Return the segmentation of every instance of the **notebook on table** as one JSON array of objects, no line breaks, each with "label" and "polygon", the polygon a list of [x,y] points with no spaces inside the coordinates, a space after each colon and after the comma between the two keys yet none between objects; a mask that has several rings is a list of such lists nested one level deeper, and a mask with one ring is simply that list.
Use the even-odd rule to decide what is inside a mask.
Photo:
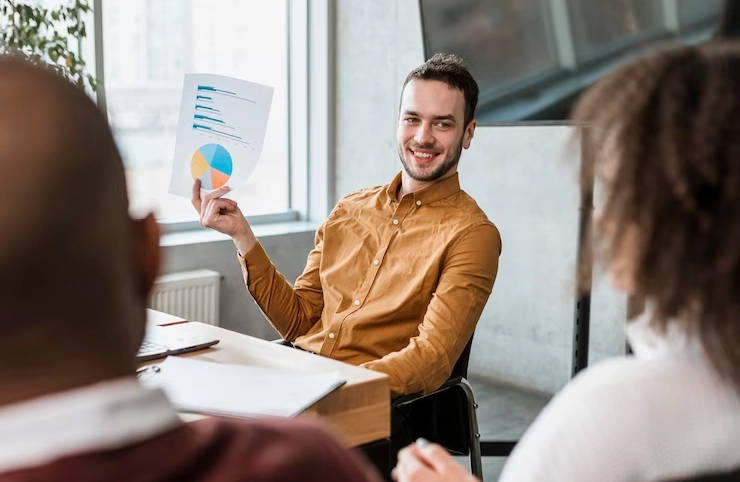
[{"label": "notebook on table", "polygon": [[212,415],[246,418],[255,418],[268,416],[285,417],[296,416],[346,382],[337,372],[321,374],[311,374],[249,366],[216,363],[189,358],[169,357],[159,365],[157,371],[140,378],[145,385],[162,388],[180,412],[191,412]]}]

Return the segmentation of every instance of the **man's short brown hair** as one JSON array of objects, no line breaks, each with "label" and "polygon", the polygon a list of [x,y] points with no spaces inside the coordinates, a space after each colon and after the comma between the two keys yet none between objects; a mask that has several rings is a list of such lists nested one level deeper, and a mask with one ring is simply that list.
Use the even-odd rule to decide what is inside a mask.
[{"label": "man's short brown hair", "polygon": [[479,90],[478,85],[461,58],[451,54],[446,54],[438,53],[408,74],[408,75],[403,85],[404,89],[408,83],[414,80],[433,80],[442,82],[449,86],[462,92],[465,100],[465,109],[464,126],[466,127],[474,118],[479,96]]}]

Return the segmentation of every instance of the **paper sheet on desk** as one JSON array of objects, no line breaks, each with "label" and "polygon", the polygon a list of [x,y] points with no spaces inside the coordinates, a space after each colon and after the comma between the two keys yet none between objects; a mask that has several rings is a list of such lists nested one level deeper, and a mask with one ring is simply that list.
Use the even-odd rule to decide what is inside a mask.
[{"label": "paper sheet on desk", "polygon": [[159,372],[143,380],[146,385],[161,387],[179,410],[215,415],[251,418],[267,416],[290,417],[297,415],[346,382],[336,373],[321,375],[304,374],[263,368],[215,363],[178,357],[168,357],[160,366]]}]

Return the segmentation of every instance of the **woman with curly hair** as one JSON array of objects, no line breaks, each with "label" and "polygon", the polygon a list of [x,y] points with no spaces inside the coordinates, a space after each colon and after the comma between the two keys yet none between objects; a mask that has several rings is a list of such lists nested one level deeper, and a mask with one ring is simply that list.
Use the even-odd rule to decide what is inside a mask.
[{"label": "woman with curly hair", "polygon": [[[627,324],[627,334],[635,356],[604,361],[585,370],[556,395],[525,434],[508,461],[500,480],[508,482],[546,481],[605,482],[673,481],[740,468],[740,44],[719,43],[669,50],[622,67],[595,85],[579,101],[573,117],[581,126],[586,177],[593,173],[605,192],[594,232],[597,247],[616,289],[645,301],[645,311]],[[417,444],[402,450],[395,476],[400,482],[474,480],[436,444]]]}]

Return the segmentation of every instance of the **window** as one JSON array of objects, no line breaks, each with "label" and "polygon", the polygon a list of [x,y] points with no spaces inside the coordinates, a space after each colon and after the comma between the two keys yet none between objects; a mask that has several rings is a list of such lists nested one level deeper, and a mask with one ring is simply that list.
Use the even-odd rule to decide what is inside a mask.
[{"label": "window", "polygon": [[246,215],[277,213],[289,211],[288,67],[287,2],[273,0],[102,0],[102,14],[104,61],[104,88],[109,119],[124,160],[133,212],[155,211],[160,221],[193,221],[195,213],[188,200],[167,193],[174,150],[184,74],[192,72],[226,75],[271,86],[275,88],[262,157],[247,184],[236,191],[233,197]]},{"label": "window", "polygon": [[457,0],[453,2],[446,0],[422,0],[422,9],[427,52],[453,52],[465,59],[470,66],[479,84],[486,87],[480,95],[486,99],[488,92],[499,90],[519,80],[556,68],[557,64],[549,23],[547,4],[541,0]]},{"label": "window", "polygon": [[[680,25],[684,27],[700,22],[704,21],[720,14],[722,10],[723,2],[720,0],[704,0],[700,1],[692,0],[678,0],[678,9]],[[729,1],[737,1],[735,0],[726,0]]]},{"label": "window", "polygon": [[575,47],[579,59],[589,59],[600,56],[614,48],[634,42],[652,31],[663,29],[663,6],[659,0],[625,0],[621,1],[607,0],[569,0]]},{"label": "window", "polygon": [[481,91],[476,115],[481,125],[528,121],[566,121],[574,103],[586,88],[627,60],[636,58],[661,46],[699,43],[709,39],[716,29],[723,0],[419,0],[426,58],[437,52],[458,54],[465,60],[478,83]]}]

